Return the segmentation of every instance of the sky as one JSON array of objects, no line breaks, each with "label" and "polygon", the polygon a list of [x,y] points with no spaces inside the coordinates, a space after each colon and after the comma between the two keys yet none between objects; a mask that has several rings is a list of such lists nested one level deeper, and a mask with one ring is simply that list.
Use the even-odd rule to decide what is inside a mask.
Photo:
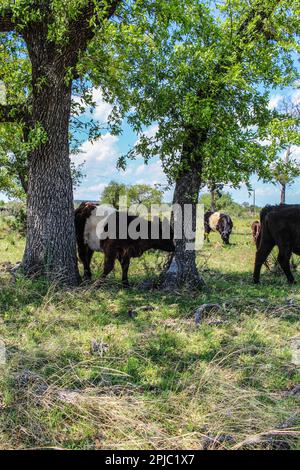
[{"label": "sky", "polygon": [[[127,153],[139,138],[125,121],[122,131],[122,135],[114,136],[108,132],[103,134],[102,138],[93,143],[86,141],[82,143],[81,152],[72,158],[76,165],[83,164],[82,171],[85,176],[80,185],[74,192],[74,199],[98,201],[105,187],[113,180],[121,183],[130,184],[146,183],[152,185],[159,184],[163,187],[167,187],[167,180],[162,169],[159,158],[154,158],[146,166],[142,157],[127,162],[126,171],[118,170],[116,166],[119,157]],[[255,190],[256,202],[258,206],[280,203],[280,185],[264,184],[253,175],[250,182]],[[93,89],[93,100],[96,104],[93,119],[105,124],[112,109],[110,104],[103,101],[101,89]],[[272,110],[277,107],[285,96],[289,96],[296,102],[300,102],[300,87],[298,82],[297,89],[275,89],[270,98],[269,106]],[[233,197],[236,202],[240,203],[247,202],[251,204],[253,200],[253,194],[249,194],[246,186],[242,185],[240,189],[234,189],[229,186],[225,188]],[[297,178],[293,184],[288,187],[286,195],[287,203],[300,203],[300,178]],[[166,202],[172,201],[173,189],[172,187],[165,191],[164,198]],[[300,162],[300,147],[294,147],[292,157]],[[144,131],[149,136],[155,135],[156,126],[154,124]],[[299,66],[299,56],[295,53],[295,64]],[[6,196],[0,192],[0,200],[7,200]],[[91,116],[88,110],[85,116],[88,120]],[[75,101],[81,100],[74,97]]]},{"label": "sky", "polygon": [[[86,200],[99,200],[101,192],[111,180],[127,184],[149,184],[154,186],[156,184],[167,185],[167,180],[162,170],[159,158],[152,159],[146,166],[142,157],[127,162],[127,167],[125,171],[116,169],[118,159],[122,154],[126,154],[132,147],[138,138],[127,123],[124,123],[121,136],[114,136],[109,133],[104,133],[101,139],[93,143],[87,141],[82,144],[80,154],[73,157],[74,164],[83,164],[82,171],[85,176],[80,187],[76,188],[74,195],[75,199]],[[111,106],[103,101],[101,91],[99,90],[94,90],[93,95],[93,101],[97,104],[92,118],[102,123],[106,122],[111,110]],[[145,135],[150,136],[155,135],[156,125],[153,125],[145,130]],[[168,202],[172,200],[172,189],[165,191],[164,199]]]},{"label": "sky", "polygon": [[[142,157],[127,162],[126,171],[118,170],[116,166],[119,157],[129,151],[139,137],[134,133],[128,124],[124,123],[122,135],[114,136],[109,133],[104,133],[101,139],[93,143],[87,141],[83,142],[80,153],[72,158],[76,165],[83,164],[82,171],[85,176],[80,185],[75,189],[74,196],[75,200],[87,200],[98,201],[103,190],[112,180],[127,184],[135,184],[144,183],[152,185],[159,184],[166,188],[167,180],[162,169],[159,158],[154,158],[146,165]],[[280,185],[264,184],[254,176],[251,179],[252,186],[255,190],[256,204],[261,207],[267,204],[275,204],[280,202]],[[93,97],[96,107],[93,113],[93,119],[105,124],[111,111],[111,106],[102,99],[101,90],[93,89]],[[290,96],[296,102],[300,101],[300,89],[296,90],[288,89],[284,90],[277,90],[271,95],[269,104],[270,108],[275,108],[285,96]],[[240,189],[233,189],[228,186],[224,188],[233,196],[236,202],[240,203],[247,202],[252,204],[254,194],[249,194],[246,186],[242,185]],[[300,203],[300,177],[287,189],[287,203]],[[164,202],[172,202],[173,188],[169,188],[164,195]],[[294,147],[292,156],[300,162],[300,147]],[[157,126],[153,125],[144,131],[149,136],[154,135]],[[4,194],[0,192],[0,200],[7,200]],[[85,119],[91,117],[88,110]]]},{"label": "sky", "polygon": [[[108,133],[104,134],[101,139],[94,143],[84,142],[81,148],[81,153],[72,159],[77,164],[83,163],[83,173],[86,175],[81,184],[75,191],[74,198],[82,200],[99,200],[102,191],[109,182],[113,180],[121,183],[130,184],[146,183],[151,185],[160,184],[166,187],[167,181],[158,158],[153,159],[146,165],[141,157],[133,161],[128,161],[126,171],[116,169],[117,160],[120,156],[127,153],[137,140],[137,136],[125,122],[121,136],[114,136]],[[255,191],[256,203],[259,207],[268,204],[280,203],[280,185],[264,184],[254,176],[251,179],[252,186]],[[94,90],[93,95],[96,107],[93,117],[101,122],[105,123],[111,110],[110,105],[104,102],[100,90]],[[270,97],[269,107],[273,109],[279,105],[284,96],[289,96],[296,102],[300,102],[300,90],[287,89],[274,92]],[[252,204],[254,194],[249,194],[246,186],[242,185],[240,189],[233,189],[228,186],[224,189],[232,194],[235,201],[239,203],[248,202]],[[287,203],[300,203],[300,177],[287,189]],[[293,147],[292,157],[300,162],[300,147]],[[169,203],[172,199],[173,188],[169,188],[164,195],[164,200]],[[155,134],[156,125],[153,125],[144,131],[149,136]]]}]

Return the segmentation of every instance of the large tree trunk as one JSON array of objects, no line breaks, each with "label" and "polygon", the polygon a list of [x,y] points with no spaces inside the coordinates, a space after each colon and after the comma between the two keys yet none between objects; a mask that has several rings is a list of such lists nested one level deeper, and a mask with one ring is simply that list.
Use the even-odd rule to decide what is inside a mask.
[{"label": "large tree trunk", "polygon": [[[35,43],[30,49],[33,71],[33,120],[35,126],[40,125],[46,132],[46,142],[40,144],[34,149],[29,157],[29,177],[27,207],[27,237],[23,263],[24,270],[29,275],[39,273],[45,274],[50,281],[58,281],[61,285],[76,286],[79,282],[79,275],[77,263],[74,218],[73,193],[69,154],[69,126],[71,99],[71,83],[66,84],[65,77],[65,66],[46,56],[49,51],[41,50],[43,44]],[[42,79],[46,74],[48,82],[44,85]]]},{"label": "large tree trunk", "polygon": [[[189,244],[194,242],[194,239],[188,239],[184,233],[181,239],[176,240],[175,252],[166,269],[162,276],[162,287],[169,290],[185,287],[194,289],[206,285],[198,272],[196,265],[196,251],[193,249],[189,249]],[[196,171],[190,170],[181,175],[177,180],[174,194],[173,203],[181,208],[181,213],[184,214],[184,205],[187,204],[191,205],[191,217],[187,213],[183,219],[183,223],[190,227],[195,233],[196,229],[196,214],[197,204],[201,181],[200,174]],[[176,212],[173,217],[176,219]]]}]

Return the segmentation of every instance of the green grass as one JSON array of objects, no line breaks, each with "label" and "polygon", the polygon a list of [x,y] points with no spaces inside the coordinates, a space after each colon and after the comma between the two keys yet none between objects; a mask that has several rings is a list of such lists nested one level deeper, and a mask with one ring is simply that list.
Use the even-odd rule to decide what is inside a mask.
[{"label": "green grass", "polygon": [[[282,447],[299,448],[300,421],[299,410],[300,394],[288,397],[285,393],[300,382],[300,368],[292,362],[292,340],[300,337],[300,292],[298,286],[289,287],[282,275],[263,272],[261,286],[253,286],[251,277],[255,251],[251,239],[250,220],[235,220],[235,228],[231,246],[223,247],[217,234],[211,234],[211,240],[198,255],[198,264],[210,289],[196,294],[185,292],[178,294],[140,291],[136,286],[127,291],[120,288],[120,271],[118,267],[101,288],[90,286],[71,291],[61,291],[41,280],[32,281],[19,278],[14,282],[10,274],[5,271],[8,262],[13,264],[21,259],[25,240],[8,230],[4,221],[0,221],[0,336],[5,343],[7,358],[6,366],[0,366],[0,448],[38,448],[53,447],[71,449],[127,449],[278,448]],[[135,284],[158,273],[165,259],[162,254],[149,253],[139,260],[133,260],[129,279]],[[221,313],[208,315],[199,326],[195,325],[193,314],[196,307],[207,302],[218,303],[224,307]],[[95,277],[101,272],[102,257],[98,254],[92,264]],[[100,350],[93,352],[90,345],[96,341]],[[132,308],[138,313],[132,319],[127,313]],[[156,307],[151,312],[140,308],[146,305]]]}]

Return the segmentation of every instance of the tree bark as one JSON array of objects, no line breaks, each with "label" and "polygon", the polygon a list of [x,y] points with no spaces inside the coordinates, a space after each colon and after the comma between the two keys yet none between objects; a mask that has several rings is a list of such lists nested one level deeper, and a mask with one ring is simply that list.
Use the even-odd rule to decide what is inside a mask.
[{"label": "tree bark", "polygon": [[[182,238],[175,240],[175,252],[167,266],[165,271],[162,275],[161,285],[163,289],[172,290],[178,288],[186,287],[190,289],[197,289],[202,287],[206,284],[199,274],[196,265],[196,251],[192,249],[188,249],[188,244],[194,241],[187,238],[183,230]],[[186,214],[182,218],[183,226],[186,223],[191,226],[193,231],[196,232],[196,213],[198,197],[201,183],[201,178],[198,171],[189,170],[183,174],[177,179],[173,200],[173,204],[177,204],[181,209],[182,214],[184,214],[184,204],[191,204],[191,220],[186,219],[190,216]],[[176,214],[173,216],[176,218]]]},{"label": "tree bark", "polygon": [[216,205],[215,190],[213,187],[210,191],[211,197],[211,210],[212,212],[216,212]]},{"label": "tree bark", "polygon": [[[31,127],[45,131],[46,139],[42,139],[28,157],[27,239],[23,262],[23,267],[26,274],[45,273],[49,279],[71,287],[77,285],[80,279],[77,264],[72,182],[69,155],[69,126],[71,107],[71,96],[72,80],[67,76],[78,77],[76,67],[80,53],[86,49],[88,43],[106,20],[113,16],[122,0],[109,0],[103,4],[103,14],[99,14],[97,3],[91,0],[83,4],[74,20],[70,19],[68,31],[63,41],[54,41],[49,36],[49,27],[55,27],[51,2],[45,1],[29,6],[30,10],[36,8],[37,13],[32,20],[18,26],[18,21],[9,6],[1,11],[0,20],[0,32],[19,31],[26,43],[32,67],[32,112],[30,117]],[[0,118],[15,122],[23,110],[0,106]]]},{"label": "tree bark", "polygon": [[46,132],[46,141],[39,144],[31,153],[28,160],[29,172],[27,206],[27,237],[23,265],[26,274],[45,274],[50,281],[57,281],[60,285],[77,286],[80,280],[77,263],[72,180],[71,175],[69,153],[69,125],[71,102],[71,81],[65,82],[65,65],[55,58],[62,59],[62,57],[51,55],[53,51],[45,48],[45,44],[39,39],[28,46],[31,59],[33,72],[32,120]]},{"label": "tree bark", "polygon": [[[286,200],[286,189],[287,185],[286,182],[281,182],[281,204],[285,204]],[[288,165],[290,158],[291,150],[291,146],[288,146],[288,147],[285,154],[285,163]]]},{"label": "tree bark", "polygon": [[286,198],[286,185],[285,183],[281,183],[281,204],[285,204]]}]

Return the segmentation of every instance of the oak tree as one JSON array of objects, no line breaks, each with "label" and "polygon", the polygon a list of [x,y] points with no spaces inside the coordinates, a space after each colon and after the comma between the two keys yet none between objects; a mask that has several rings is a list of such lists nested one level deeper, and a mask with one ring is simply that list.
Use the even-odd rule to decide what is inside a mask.
[{"label": "oak tree", "polygon": [[[127,56],[124,35],[111,55],[116,60],[116,55],[123,65],[124,75],[123,99],[126,103],[124,109],[132,126],[141,135],[135,146],[127,156],[133,158],[143,155],[146,162],[152,157],[159,156],[170,182],[175,182],[174,202],[182,207],[186,204],[191,204],[193,208],[190,224],[194,232],[196,228],[196,205],[200,188],[212,180],[222,183],[248,181],[250,174],[255,171],[263,178],[278,153],[278,149],[267,144],[272,122],[276,117],[268,105],[270,93],[274,87],[291,85],[298,75],[294,62],[294,52],[299,46],[299,5],[298,1],[274,0],[225,0],[220,2],[189,0],[178,4],[178,9],[165,7],[165,14],[170,20],[170,27],[162,31],[158,26],[153,34],[145,35],[144,42],[136,41]],[[165,275],[164,285],[171,287],[186,284],[193,286],[202,285],[202,280],[197,270],[195,252],[185,249],[190,241],[184,237],[176,242],[176,248],[173,260]],[[143,133],[144,126],[157,125],[155,134]]]},{"label": "oak tree", "polygon": [[[19,69],[19,85],[7,96],[7,104],[0,105],[0,122],[18,122],[30,147],[28,162],[27,218],[28,222],[26,245],[23,261],[23,269],[28,274],[44,272],[50,279],[58,280],[69,286],[77,285],[79,281],[76,252],[72,183],[69,153],[69,130],[71,107],[72,82],[88,72],[80,64],[91,43],[96,40],[103,25],[111,19],[122,2],[118,0],[82,0],[78,1],[42,0],[3,0],[0,6],[0,30],[2,41],[8,41],[11,55],[15,61],[22,59],[24,54],[28,57],[25,69],[25,76]],[[6,77],[6,81],[10,81],[11,75]],[[0,66],[5,69],[5,61]],[[98,46],[101,52],[101,40]]]}]

